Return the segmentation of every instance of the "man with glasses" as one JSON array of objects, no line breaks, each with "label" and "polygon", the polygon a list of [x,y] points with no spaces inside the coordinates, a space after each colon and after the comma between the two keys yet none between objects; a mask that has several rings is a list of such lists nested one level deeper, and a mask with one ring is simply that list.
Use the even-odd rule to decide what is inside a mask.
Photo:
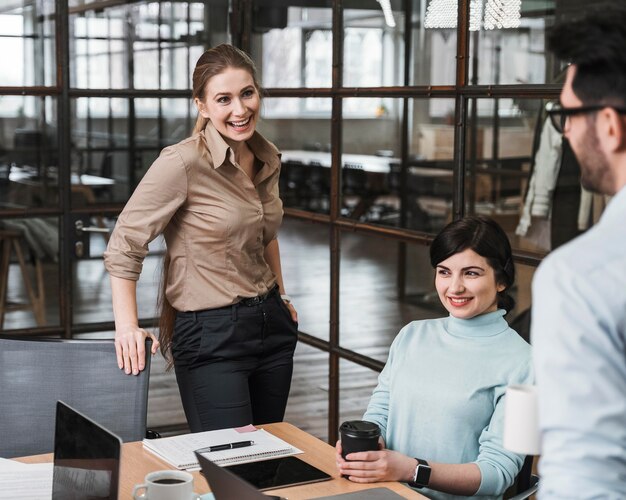
[{"label": "man with glasses", "polygon": [[558,57],[571,63],[558,106],[549,111],[555,125],[568,140],[580,164],[582,185],[588,190],[613,196],[598,224],[584,234],[550,254],[540,266],[533,281],[532,338],[539,398],[540,427],[542,432],[541,481],[540,498],[580,498],[625,499],[626,492],[626,10],[614,10],[599,13],[573,23],[557,26],[550,35],[550,46]]}]

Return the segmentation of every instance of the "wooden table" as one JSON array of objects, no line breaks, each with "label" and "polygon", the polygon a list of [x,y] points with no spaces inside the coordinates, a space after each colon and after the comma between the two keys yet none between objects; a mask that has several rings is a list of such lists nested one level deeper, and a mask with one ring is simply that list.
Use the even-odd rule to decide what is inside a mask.
[{"label": "wooden table", "polygon": [[[331,475],[332,479],[328,481],[274,490],[270,493],[287,497],[291,500],[309,499],[322,496],[353,492],[378,487],[385,487],[408,499],[415,499],[426,498],[401,483],[395,482],[361,484],[353,483],[340,477],[337,471],[335,463],[335,449],[322,441],[288,423],[278,423],[259,426],[280,438],[301,449],[304,453],[296,456]],[[134,485],[143,482],[145,475],[152,471],[173,468],[150,452],[144,450],[141,442],[123,443],[122,452],[122,462],[120,482],[120,498],[125,500],[132,498],[132,490]],[[202,494],[210,491],[206,481],[198,472],[193,472],[194,478],[194,490],[198,493]],[[52,462],[52,454],[45,454],[19,458],[16,460],[26,463]]]}]

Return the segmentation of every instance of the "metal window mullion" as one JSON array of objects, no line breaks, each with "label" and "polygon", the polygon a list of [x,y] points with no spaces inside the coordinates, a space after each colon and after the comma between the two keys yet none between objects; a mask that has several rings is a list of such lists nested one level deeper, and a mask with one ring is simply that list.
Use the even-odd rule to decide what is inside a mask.
[{"label": "metal window mullion", "polygon": [[56,0],[55,32],[57,73],[56,77],[57,89],[60,93],[57,105],[58,150],[59,166],[59,186],[60,208],[63,215],[60,222],[59,241],[59,312],[62,335],[66,338],[71,338],[72,334],[74,292],[72,286],[72,247],[73,235],[71,207],[71,197],[70,146],[71,122],[69,88],[70,84],[69,79],[69,21],[67,0]]},{"label": "metal window mullion", "polygon": [[[452,212],[455,219],[462,217],[465,212],[465,151],[466,139],[465,134],[467,126],[467,97],[459,92],[455,98],[455,120],[453,165],[454,163]],[[459,0],[458,4],[456,82],[456,88],[457,92],[467,87],[468,83],[469,34],[470,0]]]},{"label": "metal window mullion", "polygon": [[[399,177],[400,201],[400,227],[406,227],[407,223],[407,204],[408,200],[407,177],[407,168],[409,160],[409,151],[410,147],[409,140],[409,98],[405,96],[402,100],[401,147],[401,159]],[[405,0],[404,7],[404,49],[403,82],[404,86],[408,86],[410,82],[411,56],[412,42],[412,2],[409,0]],[[401,300],[405,297],[406,289],[406,273],[407,243],[400,241],[397,245],[397,257],[398,261],[396,281],[396,287],[398,299]]]},{"label": "metal window mullion", "polygon": [[[340,216],[341,200],[341,168],[342,144],[342,108],[343,102],[341,96],[333,95],[332,100],[331,125],[331,169],[330,202],[330,310],[329,341],[331,350],[329,354],[329,393],[328,436],[330,444],[336,442],[338,435],[339,420],[340,378],[339,366],[340,356],[334,349],[339,347],[340,339],[339,323],[340,311],[340,246],[341,230],[334,224]],[[343,78],[343,10],[342,0],[335,0],[333,4],[332,21],[332,86],[333,92],[342,86]]]}]

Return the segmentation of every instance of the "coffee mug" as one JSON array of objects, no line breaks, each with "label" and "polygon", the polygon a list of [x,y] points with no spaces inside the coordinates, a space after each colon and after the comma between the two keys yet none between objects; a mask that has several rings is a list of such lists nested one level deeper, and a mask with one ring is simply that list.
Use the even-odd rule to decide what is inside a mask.
[{"label": "coffee mug", "polygon": [[345,460],[346,455],[356,452],[367,451],[375,451],[379,449],[380,428],[377,424],[367,421],[360,420],[344,421],[340,427],[340,431],[342,452],[342,456]]},{"label": "coffee mug", "polygon": [[504,404],[504,414],[503,447],[516,453],[528,455],[539,455],[541,451],[541,444],[538,420],[538,397],[536,385],[511,385],[506,388]]},{"label": "coffee mug", "polygon": [[175,470],[163,470],[149,473],[145,476],[144,483],[134,487],[133,492],[133,498],[136,500],[199,500],[199,496],[193,492],[193,476],[187,472]]}]

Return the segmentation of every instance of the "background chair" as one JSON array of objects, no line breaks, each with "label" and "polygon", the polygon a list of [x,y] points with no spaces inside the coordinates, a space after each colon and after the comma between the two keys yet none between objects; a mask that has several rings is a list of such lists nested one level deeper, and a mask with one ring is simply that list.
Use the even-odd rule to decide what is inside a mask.
[{"label": "background chair", "polygon": [[529,498],[532,495],[537,492],[539,485],[539,476],[532,474],[534,455],[527,455],[525,459],[522,467],[514,483],[504,494],[504,498],[508,500],[521,500]]},{"label": "background chair", "polygon": [[537,475],[531,474],[529,485],[527,489],[509,498],[509,500],[522,500],[527,499],[538,491],[539,485],[539,478]]},{"label": "background chair", "polygon": [[[0,457],[9,458],[19,456],[52,452],[54,441],[55,405],[57,400],[62,400],[121,437],[124,442],[142,440],[146,435],[147,397],[151,355],[146,355],[146,368],[137,376],[127,375],[116,366],[114,340],[86,340],[28,339],[5,336],[0,337]],[[146,342],[146,354],[150,351],[151,341]]]}]

